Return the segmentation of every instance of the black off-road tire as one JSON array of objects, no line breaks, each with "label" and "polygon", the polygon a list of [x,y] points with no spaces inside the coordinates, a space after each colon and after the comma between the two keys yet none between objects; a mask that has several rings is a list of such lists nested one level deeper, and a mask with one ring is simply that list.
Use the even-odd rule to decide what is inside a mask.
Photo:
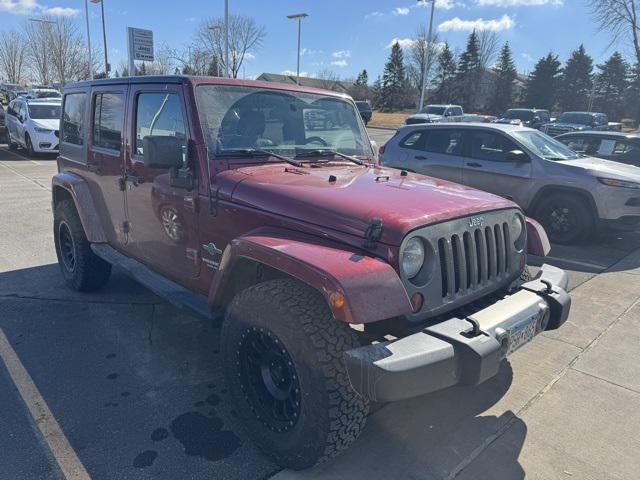
[{"label": "black off-road tire", "polygon": [[[245,430],[254,443],[283,468],[305,469],[335,456],[352,444],[363,429],[369,409],[369,402],[357,394],[351,387],[342,357],[344,351],[360,346],[355,333],[349,326],[334,319],[323,297],[315,290],[293,279],[276,279],[253,286],[239,293],[229,305],[223,325],[221,340],[225,373],[229,389]],[[246,362],[242,353],[246,343],[257,335],[276,342],[293,365],[293,378],[300,382],[299,411],[295,423],[285,431],[275,431],[269,417],[259,417],[260,408],[255,407],[258,396],[254,395],[250,382],[246,381],[244,364],[252,366],[254,362]]]},{"label": "black off-road tire", "polygon": [[77,211],[72,200],[62,200],[56,205],[54,213],[54,241],[59,264],[66,283],[73,289],[84,292],[96,291],[108,282],[111,272],[111,265],[100,258],[91,249],[90,243],[87,239]]},{"label": "black off-road tire", "polygon": [[[581,243],[587,241],[594,230],[594,221],[590,206],[583,198],[578,196],[569,194],[558,193],[550,195],[539,202],[535,210],[535,217],[544,227],[551,242],[564,245]],[[567,223],[564,227],[558,219],[558,213],[562,216],[566,216]],[[568,230],[561,230],[566,227]]]}]

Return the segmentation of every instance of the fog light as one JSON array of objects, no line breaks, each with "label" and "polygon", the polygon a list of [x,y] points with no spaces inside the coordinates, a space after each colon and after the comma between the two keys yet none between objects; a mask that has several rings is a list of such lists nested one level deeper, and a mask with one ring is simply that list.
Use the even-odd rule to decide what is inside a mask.
[{"label": "fog light", "polygon": [[422,308],[423,302],[423,297],[421,293],[414,293],[410,299],[413,313],[417,313]]},{"label": "fog light", "polygon": [[344,307],[345,302],[345,298],[344,295],[338,292],[334,292],[330,294],[329,300],[332,307],[336,309],[340,309]]},{"label": "fog light", "polygon": [[50,148],[51,144],[52,143],[39,143],[40,148]]}]

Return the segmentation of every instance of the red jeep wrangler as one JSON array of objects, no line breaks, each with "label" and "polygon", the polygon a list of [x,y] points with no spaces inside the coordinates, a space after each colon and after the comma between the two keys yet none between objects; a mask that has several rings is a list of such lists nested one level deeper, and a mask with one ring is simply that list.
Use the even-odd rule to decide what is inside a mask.
[{"label": "red jeep wrangler", "polygon": [[[495,375],[502,360],[542,331],[558,328],[567,318],[570,306],[565,272],[545,265],[535,279],[526,274],[526,252],[546,255],[549,245],[544,231],[509,200],[466,187],[400,170],[380,168],[358,111],[350,98],[333,92],[261,82],[176,76],[123,78],[76,83],[65,89],[57,175],[53,179],[54,236],[59,263],[67,284],[80,291],[96,290],[108,281],[113,264],[177,306],[189,308],[205,319],[221,319],[224,367],[231,396],[250,438],[281,465],[301,470],[344,451],[358,436],[365,423],[370,401],[387,402],[416,396],[458,384],[476,385]],[[308,123],[315,117],[339,119],[329,129]]]}]

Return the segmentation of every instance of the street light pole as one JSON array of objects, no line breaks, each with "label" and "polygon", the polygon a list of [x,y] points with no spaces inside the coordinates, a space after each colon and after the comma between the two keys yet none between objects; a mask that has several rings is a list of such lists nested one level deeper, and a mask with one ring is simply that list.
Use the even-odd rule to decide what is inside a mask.
[{"label": "street light pole", "polygon": [[[216,76],[220,75],[220,71],[221,73],[219,62],[220,64],[220,60],[218,57],[218,52],[214,45],[214,54],[216,63]],[[208,27],[208,29],[215,33],[219,33],[222,27],[218,24],[215,25],[212,25]],[[212,43],[213,44],[215,45],[217,43],[215,38],[214,36]]]},{"label": "street light pole", "polygon": [[88,2],[85,0],[85,14],[87,34],[88,56],[89,69],[89,73],[90,79],[93,79],[92,57],[91,44],[89,25]]},{"label": "street light pole", "polygon": [[229,9],[228,0],[225,0],[225,69],[226,77],[231,77],[229,67]]},{"label": "street light pole", "polygon": [[105,74],[108,78],[110,69],[108,61],[107,41],[105,21],[104,8],[104,0],[91,0],[92,3],[101,3],[101,15],[103,35],[104,52],[105,66]]},{"label": "street light pole", "polygon": [[[420,110],[422,110],[424,106],[425,94],[428,70],[427,65],[430,65],[431,61],[432,49],[432,34],[434,14],[435,4],[435,0],[428,0],[432,3],[431,7],[430,20],[428,32],[428,37],[426,47],[427,53],[426,51],[427,58],[423,59],[423,64],[422,81],[420,101]],[[420,3],[427,0],[419,0],[419,4]]]},{"label": "street light pole", "polygon": [[297,60],[296,81],[297,85],[301,84],[300,83],[300,62],[301,40],[301,23],[302,19],[308,17],[309,14],[303,13],[288,15],[287,18],[291,19],[298,20],[298,24],[297,47]]}]

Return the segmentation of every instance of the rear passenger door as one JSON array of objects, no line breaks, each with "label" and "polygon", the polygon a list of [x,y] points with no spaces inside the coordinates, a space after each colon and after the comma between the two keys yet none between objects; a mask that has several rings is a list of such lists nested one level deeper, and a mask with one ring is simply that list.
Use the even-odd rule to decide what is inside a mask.
[{"label": "rear passenger door", "polygon": [[466,155],[463,172],[463,183],[467,185],[499,195],[513,200],[520,205],[525,205],[526,200],[530,198],[528,193],[531,187],[531,162],[514,162],[507,159],[508,152],[515,150],[523,150],[520,146],[500,132],[485,130],[470,130],[468,133]]},{"label": "rear passenger door", "polygon": [[463,163],[462,150],[463,130],[434,128],[414,131],[400,142],[400,146],[407,155],[406,160],[403,164],[410,170],[427,175],[458,183],[462,182],[462,167]]}]

